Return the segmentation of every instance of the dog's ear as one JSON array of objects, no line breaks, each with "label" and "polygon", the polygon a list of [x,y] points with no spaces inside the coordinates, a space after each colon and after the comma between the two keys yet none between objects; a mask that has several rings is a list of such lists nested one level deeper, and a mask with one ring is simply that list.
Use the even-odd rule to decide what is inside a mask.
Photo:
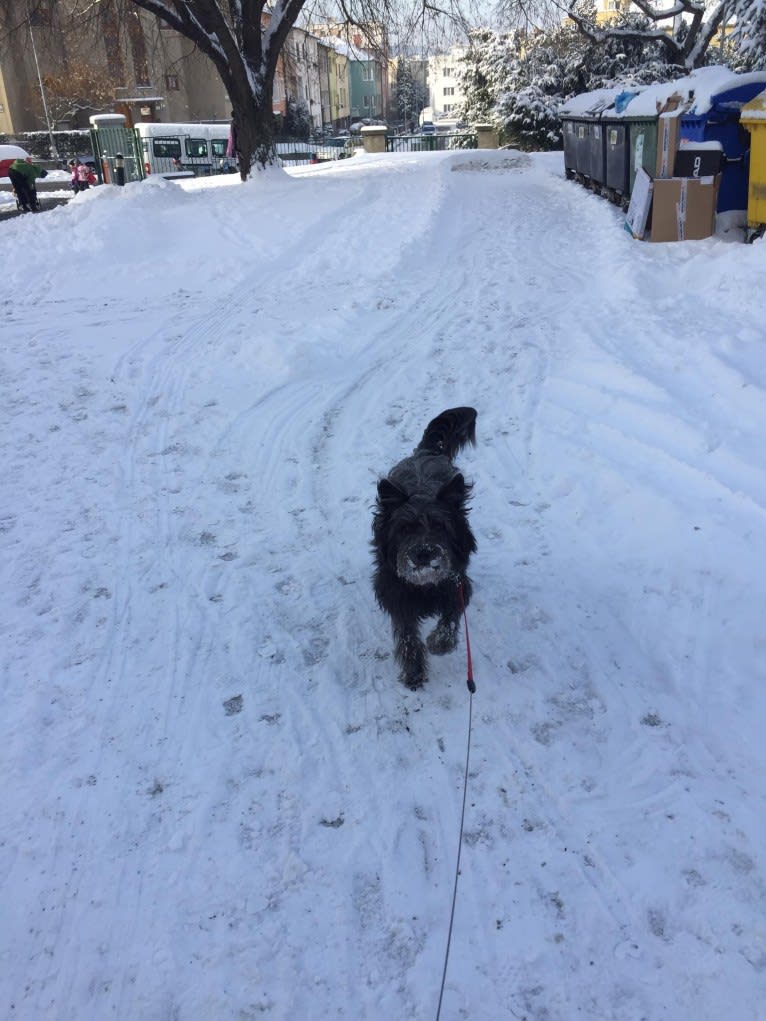
[{"label": "dog's ear", "polygon": [[382,505],[390,508],[394,508],[406,502],[408,498],[407,494],[388,479],[384,478],[379,481],[377,487],[378,497]]},{"label": "dog's ear", "polygon": [[437,498],[442,501],[449,504],[459,504],[464,500],[468,492],[468,487],[462,474],[458,473],[446,483],[438,490]]}]

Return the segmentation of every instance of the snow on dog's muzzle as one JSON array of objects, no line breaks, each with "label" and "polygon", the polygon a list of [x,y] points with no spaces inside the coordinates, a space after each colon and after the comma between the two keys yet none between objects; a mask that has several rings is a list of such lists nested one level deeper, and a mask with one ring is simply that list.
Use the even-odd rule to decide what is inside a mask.
[{"label": "snow on dog's muzzle", "polygon": [[451,575],[451,564],[446,550],[441,546],[436,544],[419,542],[400,549],[397,559],[397,573],[399,577],[411,584],[420,586],[440,583]]}]

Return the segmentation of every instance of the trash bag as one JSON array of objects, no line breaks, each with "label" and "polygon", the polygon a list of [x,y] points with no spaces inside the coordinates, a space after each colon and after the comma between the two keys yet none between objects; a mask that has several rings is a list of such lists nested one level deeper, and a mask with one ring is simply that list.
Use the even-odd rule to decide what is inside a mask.
[{"label": "trash bag", "polygon": [[638,92],[623,91],[615,98],[614,103],[615,110],[619,115],[623,112],[633,98],[639,94]]}]

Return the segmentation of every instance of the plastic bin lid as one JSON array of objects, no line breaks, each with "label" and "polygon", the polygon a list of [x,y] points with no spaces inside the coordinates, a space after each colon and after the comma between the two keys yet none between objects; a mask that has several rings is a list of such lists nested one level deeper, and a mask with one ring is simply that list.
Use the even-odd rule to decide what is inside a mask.
[{"label": "plastic bin lid", "polygon": [[568,100],[558,109],[561,116],[576,117],[597,117],[606,109],[612,106],[617,97],[626,90],[626,86],[619,86],[595,90],[575,96]]},{"label": "plastic bin lid", "polygon": [[741,119],[744,121],[766,121],[766,89],[765,89],[747,103],[742,106],[741,113]]}]

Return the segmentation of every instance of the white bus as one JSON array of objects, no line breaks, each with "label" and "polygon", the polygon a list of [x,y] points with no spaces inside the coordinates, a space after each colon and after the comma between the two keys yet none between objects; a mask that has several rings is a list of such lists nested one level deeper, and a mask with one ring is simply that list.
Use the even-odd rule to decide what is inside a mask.
[{"label": "white bus", "polygon": [[160,174],[165,177],[193,175],[197,176],[236,171],[236,159],[226,156],[229,134],[229,123],[163,123],[154,122],[135,124],[142,143],[144,158],[144,168],[147,174]]}]

